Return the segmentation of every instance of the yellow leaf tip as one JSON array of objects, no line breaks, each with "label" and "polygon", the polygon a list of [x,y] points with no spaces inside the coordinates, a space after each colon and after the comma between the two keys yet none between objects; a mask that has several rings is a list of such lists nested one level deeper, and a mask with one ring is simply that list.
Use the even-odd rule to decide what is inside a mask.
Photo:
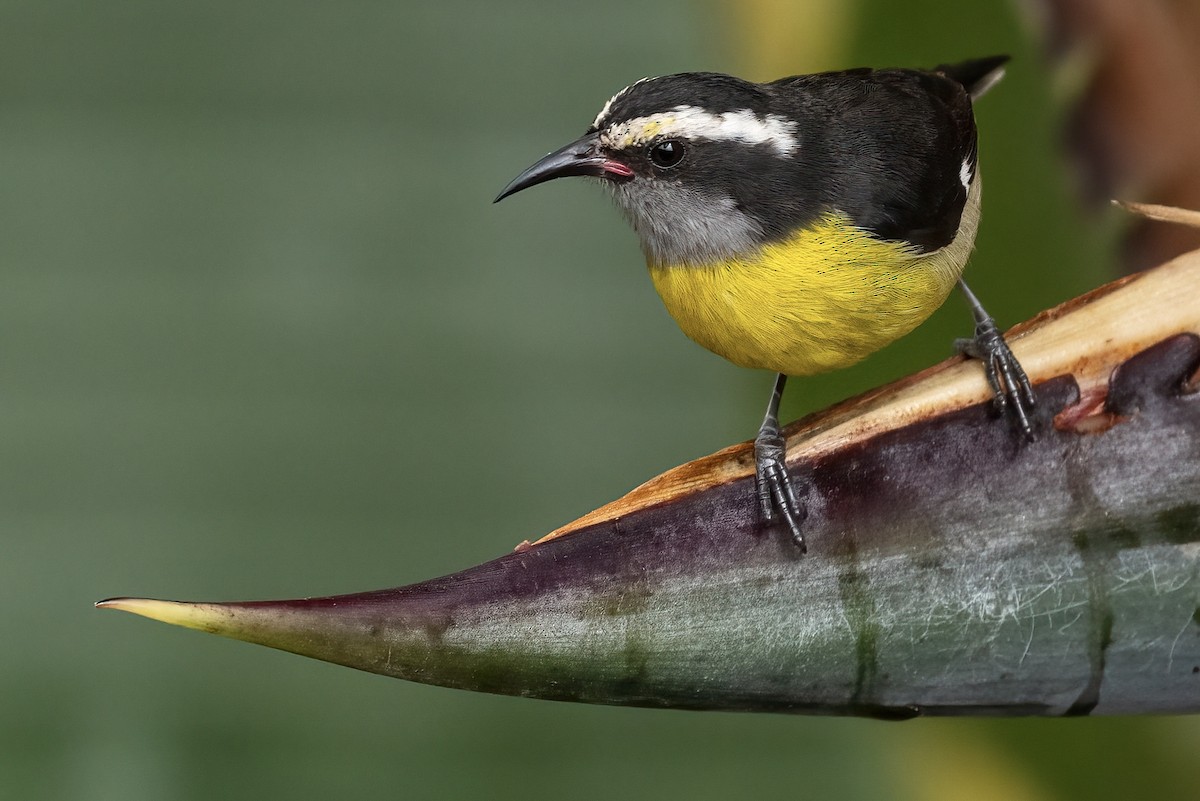
[{"label": "yellow leaf tip", "polygon": [[128,597],[111,597],[95,602],[94,607],[100,609],[115,609],[123,611],[127,611],[129,605],[136,605],[137,602],[145,599],[130,598]]},{"label": "yellow leaf tip", "polygon": [[113,609],[130,613],[169,624],[195,628],[212,628],[213,611],[211,605],[133,597],[115,597],[96,602],[95,607],[101,609]]}]

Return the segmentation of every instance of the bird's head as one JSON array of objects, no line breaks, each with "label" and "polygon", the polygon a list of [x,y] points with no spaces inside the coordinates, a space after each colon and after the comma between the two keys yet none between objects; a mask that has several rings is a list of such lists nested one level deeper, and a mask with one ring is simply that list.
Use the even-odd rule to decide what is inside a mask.
[{"label": "bird's head", "polygon": [[542,158],[514,179],[495,200],[555,178],[588,175],[606,183],[640,237],[648,258],[661,264],[704,264],[751,250],[764,242],[789,188],[780,184],[780,176],[793,175],[795,170],[779,170],[782,161],[791,162],[801,147],[798,121],[774,111],[766,87],[715,73],[688,73],[641,80],[620,91],[608,101],[582,137]]}]

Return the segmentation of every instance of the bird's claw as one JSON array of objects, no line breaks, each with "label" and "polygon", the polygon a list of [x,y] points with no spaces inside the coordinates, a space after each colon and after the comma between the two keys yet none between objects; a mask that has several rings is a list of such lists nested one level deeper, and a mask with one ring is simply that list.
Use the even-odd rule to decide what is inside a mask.
[{"label": "bird's claw", "polygon": [[1032,419],[1033,408],[1036,403],[1036,396],[1025,372],[992,320],[988,318],[977,324],[974,338],[956,340],[955,344],[958,351],[981,361],[988,382],[993,392],[996,407],[1001,413],[1010,412],[1026,439],[1034,439]]},{"label": "bird's claw", "polygon": [[768,523],[774,523],[777,519],[782,518],[792,538],[803,554],[807,549],[801,526],[808,514],[796,495],[785,462],[785,440],[778,430],[763,429],[755,440],[756,474],[756,490],[763,519]]}]

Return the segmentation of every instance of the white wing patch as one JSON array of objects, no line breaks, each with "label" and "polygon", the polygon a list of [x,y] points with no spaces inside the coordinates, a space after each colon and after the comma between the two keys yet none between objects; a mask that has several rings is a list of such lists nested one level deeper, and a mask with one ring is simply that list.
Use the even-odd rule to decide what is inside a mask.
[{"label": "white wing patch", "polygon": [[973,176],[971,166],[968,159],[964,159],[960,167],[960,181],[965,189],[969,190],[971,182]]},{"label": "white wing patch", "polygon": [[[747,109],[716,114],[694,106],[680,105],[671,110],[633,119],[611,126],[601,133],[601,142],[608,147],[618,149],[644,144],[657,137],[677,137],[687,139],[735,140],[750,144],[769,144],[782,155],[790,155],[799,145],[796,133],[797,123],[777,115],[760,116]],[[608,107],[597,119],[602,119]]]}]

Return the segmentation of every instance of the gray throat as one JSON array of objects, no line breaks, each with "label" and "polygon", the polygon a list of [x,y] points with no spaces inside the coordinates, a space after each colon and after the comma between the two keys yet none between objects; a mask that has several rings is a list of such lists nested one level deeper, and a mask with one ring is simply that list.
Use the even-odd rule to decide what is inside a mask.
[{"label": "gray throat", "polygon": [[755,220],[739,210],[732,198],[704,196],[675,184],[637,179],[626,184],[610,184],[614,198],[637,233],[648,260],[656,264],[670,266],[680,265],[699,266],[710,264],[748,253],[758,248],[763,238],[762,228]]}]

